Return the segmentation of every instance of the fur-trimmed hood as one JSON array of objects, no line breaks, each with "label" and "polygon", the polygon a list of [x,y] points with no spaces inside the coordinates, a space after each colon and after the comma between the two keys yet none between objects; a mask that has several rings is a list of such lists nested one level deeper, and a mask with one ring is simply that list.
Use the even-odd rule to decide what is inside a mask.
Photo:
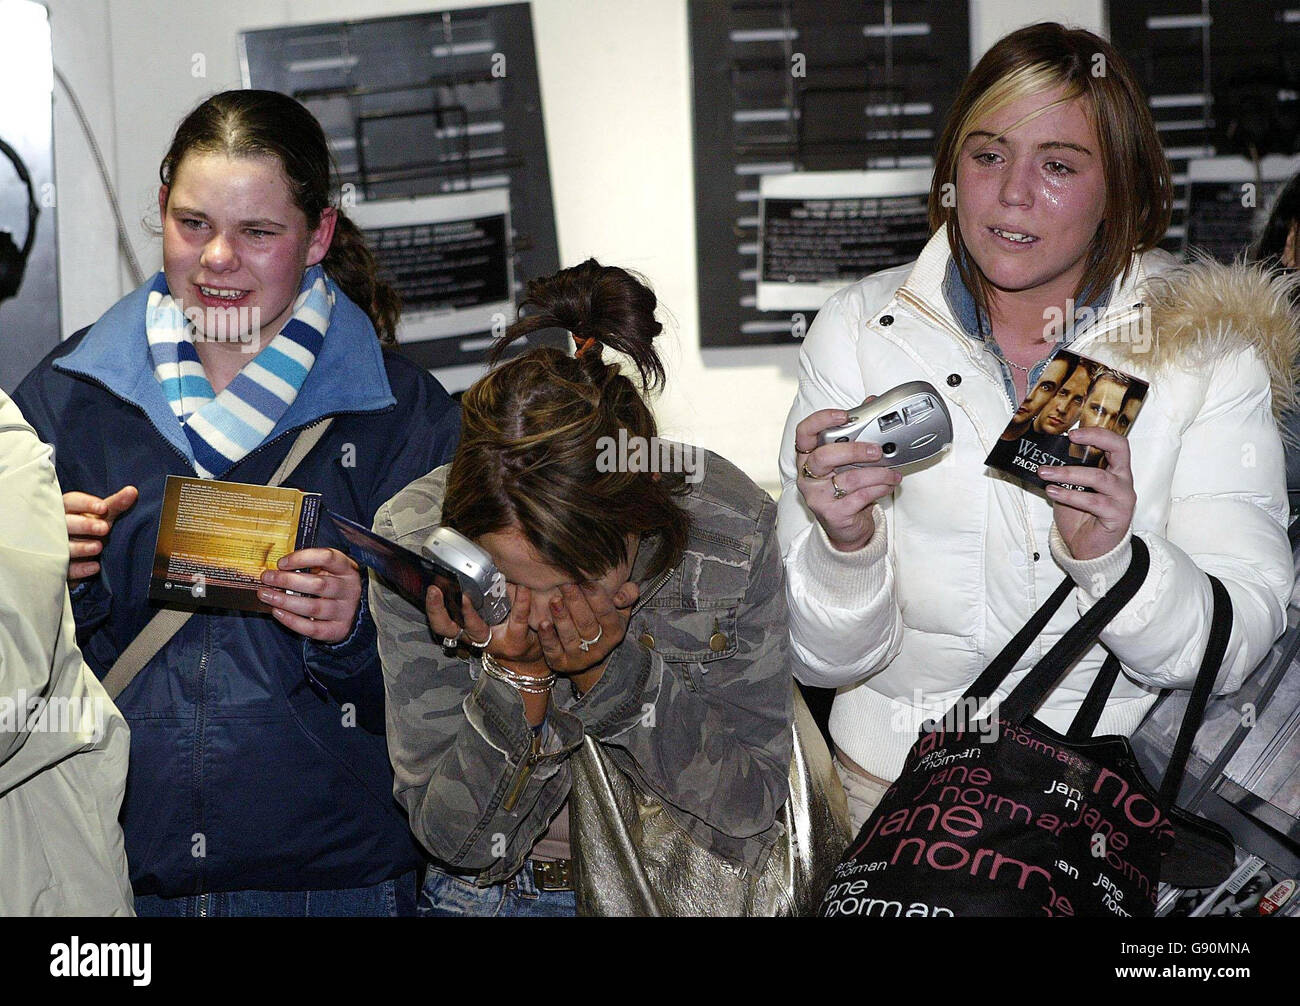
[{"label": "fur-trimmed hood", "polygon": [[1155,275],[1148,275],[1143,290],[1144,326],[1149,326],[1150,339],[1126,340],[1116,347],[1117,354],[1152,372],[1171,366],[1194,370],[1214,358],[1251,346],[1259,352],[1271,378],[1273,415],[1285,436],[1282,416],[1299,408],[1296,361],[1300,350],[1300,310],[1296,305],[1300,274],[1244,262],[1225,264],[1202,256],[1189,264],[1178,264]]}]

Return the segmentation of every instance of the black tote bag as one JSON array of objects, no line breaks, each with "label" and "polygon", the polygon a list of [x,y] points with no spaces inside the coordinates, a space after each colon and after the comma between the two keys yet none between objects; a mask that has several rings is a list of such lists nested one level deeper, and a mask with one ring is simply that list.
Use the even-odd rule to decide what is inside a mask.
[{"label": "black tote bag", "polygon": [[998,706],[994,719],[976,715],[1075,587],[1068,577],[940,722],[924,723],[902,769],[840,862],[818,912],[822,917],[967,916],[1031,917],[1052,916],[1137,917],[1152,915],[1160,879],[1182,886],[1211,886],[1225,880],[1233,865],[1233,843],[1226,830],[1174,807],[1190,749],[1225,651],[1232,624],[1231,604],[1224,586],[1211,575],[1214,617],[1204,657],[1160,791],[1146,780],[1126,736],[1091,736],[1121,668],[1113,655],[1103,665],[1065,736],[1034,719],[1033,711],[1141,586],[1149,567],[1149,549],[1134,535],[1132,560],[1124,576],[1066,633]]}]

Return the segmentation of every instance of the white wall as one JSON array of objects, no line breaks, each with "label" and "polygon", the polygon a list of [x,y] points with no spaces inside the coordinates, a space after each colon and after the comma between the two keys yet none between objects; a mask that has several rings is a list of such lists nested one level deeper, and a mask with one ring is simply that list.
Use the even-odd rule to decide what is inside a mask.
[{"label": "white wall", "polygon": [[[777,486],[776,451],[794,389],[797,347],[763,347],[750,350],[700,350],[696,286],[689,49],[685,0],[533,0],[533,17],[561,257],[568,265],[593,255],[606,262],[632,267],[650,277],[670,319],[669,384],[657,407],[663,432],[721,451],[769,489]],[[111,166],[135,249],[146,271],[160,266],[159,244],[140,224],[146,215],[156,221],[157,166],[177,122],[207,94],[240,85],[236,36],[244,29],[483,5],[475,0],[439,4],[376,0],[203,0],[49,0],[56,62],[78,91]],[[82,135],[56,86],[55,133],[59,207],[60,284],[65,335],[92,321],[130,286],[119,266],[113,227]],[[1050,17],[1100,31],[1103,0],[972,0],[972,57],[1018,25]],[[194,77],[195,54],[202,54],[207,76]]]},{"label": "white wall", "polygon": [[[119,259],[112,218],[87,140],[74,114],[65,88],[56,80],[53,92],[59,287],[62,326],[65,337],[93,320],[123,292],[119,278]],[[117,175],[116,134],[117,111],[114,99],[110,30],[106,0],[43,0],[49,9],[54,63],[75,90],[110,171]]]}]

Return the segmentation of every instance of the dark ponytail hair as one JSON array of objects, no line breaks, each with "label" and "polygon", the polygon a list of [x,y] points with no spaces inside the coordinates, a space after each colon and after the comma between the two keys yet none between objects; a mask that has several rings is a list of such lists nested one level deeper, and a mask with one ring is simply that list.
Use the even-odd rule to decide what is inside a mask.
[{"label": "dark ponytail hair", "polygon": [[[489,356],[495,363],[511,344],[533,332],[560,326],[573,334],[579,349],[575,357],[553,346],[536,347],[492,369],[463,394],[461,440],[450,470],[442,520],[471,538],[517,526],[543,560],[580,580],[597,577],[625,561],[627,535],[654,536],[656,552],[646,575],[653,577],[679,563],[691,523],[675,498],[688,489],[681,474],[624,471],[599,462],[603,452],[637,438],[653,446],[658,428],[642,393],[663,384],[665,370],[652,342],[663,330],[654,316],[657,300],[647,285],[622,268],[602,266],[593,259],[528,284],[521,309],[530,308],[495,344]],[[640,378],[640,386],[600,356],[605,345],[629,357]]]},{"label": "dark ponytail hair", "polygon": [[653,339],[662,332],[662,324],[655,319],[656,297],[646,284],[622,268],[602,266],[593,258],[579,265],[527,283],[519,320],[498,339],[489,353],[489,362],[496,363],[513,342],[544,329],[560,328],[572,333],[578,352],[576,359],[593,381],[599,382],[606,371],[599,350],[604,345],[628,357],[639,373],[643,387],[649,392],[664,383],[664,368],[653,346]]},{"label": "dark ponytail hair", "polygon": [[[252,89],[225,91],[206,99],[181,122],[159,168],[161,183],[170,187],[186,155],[192,152],[216,152],[232,157],[272,156],[280,164],[296,205],[306,216],[309,230],[318,227],[324,209],[335,205],[331,180],[331,159],[325,135],[316,118],[299,102],[279,92]],[[339,210],[333,239],[322,266],[344,293],[368,314],[382,342],[394,342],[401,301],[392,286],[378,277],[375,259],[357,226]]]}]

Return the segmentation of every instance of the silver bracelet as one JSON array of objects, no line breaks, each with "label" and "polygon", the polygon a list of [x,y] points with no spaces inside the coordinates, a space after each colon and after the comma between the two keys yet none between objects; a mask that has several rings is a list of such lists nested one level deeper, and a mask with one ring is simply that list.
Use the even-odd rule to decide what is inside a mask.
[{"label": "silver bracelet", "polygon": [[544,695],[550,692],[557,679],[557,674],[553,671],[542,677],[520,674],[501,664],[489,652],[483,652],[481,660],[484,672],[523,693],[535,695]]}]

